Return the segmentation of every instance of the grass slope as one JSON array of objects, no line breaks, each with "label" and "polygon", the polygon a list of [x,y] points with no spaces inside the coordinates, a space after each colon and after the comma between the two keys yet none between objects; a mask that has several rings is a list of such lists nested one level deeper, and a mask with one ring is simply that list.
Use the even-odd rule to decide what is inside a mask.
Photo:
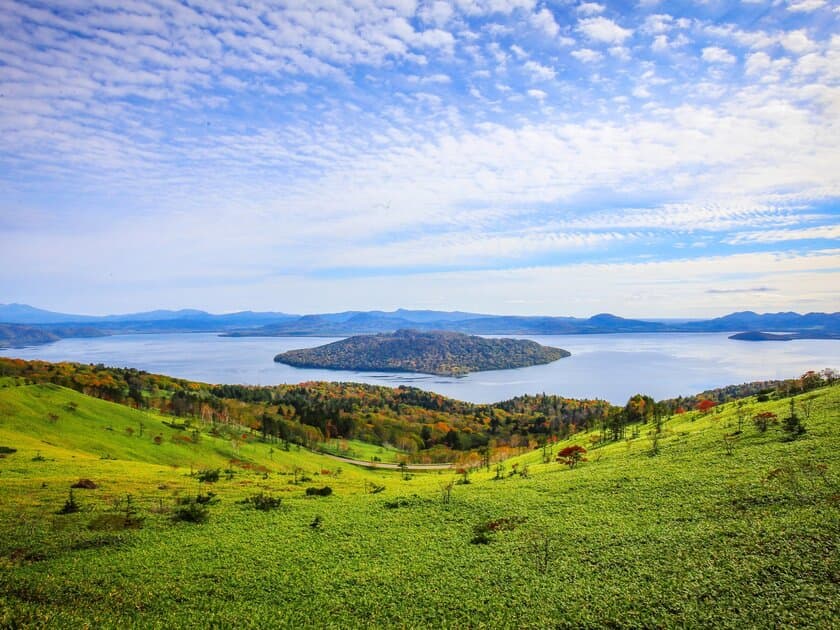
[{"label": "grass slope", "polygon": [[[646,426],[635,439],[590,449],[587,461],[570,470],[557,463],[543,463],[540,450],[507,461],[499,480],[495,470],[473,473],[470,484],[453,486],[450,503],[442,503],[442,487],[456,477],[451,473],[413,475],[353,469],[305,451],[284,451],[256,442],[235,443],[204,434],[197,444],[174,443],[162,419],[49,386],[0,388],[0,445],[19,449],[0,461],[0,626],[315,627],[831,627],[840,615],[839,386],[807,394],[814,399],[805,437],[786,443],[778,426],[761,433],[749,423],[727,454],[723,436],[735,430],[736,408],[728,404],[719,412],[680,415],[666,422],[659,456],[651,456]],[[221,498],[204,526],[172,522],[169,512],[175,498],[198,490],[188,467],[225,466],[234,458],[266,467],[268,473],[240,467],[210,487]],[[140,530],[89,529],[98,515],[112,513],[125,493],[131,493],[145,520]],[[71,482],[82,476],[96,480],[101,489],[75,492],[82,512],[57,516]],[[280,510],[259,513],[236,502],[260,489],[285,498]],[[767,410],[786,415],[787,401],[750,405],[749,414]],[[305,486],[328,484],[335,489],[331,497],[306,497]],[[293,467],[303,467],[313,481],[294,486]],[[143,438],[124,432],[142,420],[148,424]],[[528,477],[508,476],[513,467],[530,469]],[[365,493],[372,483],[386,487],[380,494]],[[151,442],[152,431],[164,436],[161,446]],[[72,401],[78,405],[75,414],[61,412]],[[587,434],[575,439],[589,448]]]}]

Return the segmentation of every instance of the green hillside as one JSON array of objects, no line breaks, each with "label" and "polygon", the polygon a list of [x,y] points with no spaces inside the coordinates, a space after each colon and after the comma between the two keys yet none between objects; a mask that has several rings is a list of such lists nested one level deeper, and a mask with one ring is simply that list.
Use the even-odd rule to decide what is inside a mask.
[{"label": "green hillside", "polygon": [[[131,409],[48,384],[22,386],[7,378],[0,387],[0,627],[492,627],[831,627],[840,615],[840,449],[840,386],[834,384],[795,397],[759,402],[757,398],[667,417],[654,440],[655,421],[633,426],[622,441],[600,441],[600,432],[585,433],[472,471],[421,473],[363,470],[296,447],[261,442],[259,433],[207,422],[172,429],[173,417]],[[207,523],[174,521],[177,500],[215,492]],[[239,502],[260,492],[283,499],[278,509],[262,512]],[[68,498],[69,486],[81,478],[91,479],[99,488],[74,490],[79,512],[58,515]],[[575,443],[588,450],[573,468],[555,461],[559,451]],[[782,428],[791,402],[806,431],[794,439]],[[220,468],[219,481],[200,483],[197,471]],[[752,420],[767,411],[775,414],[763,432]],[[306,488],[331,487],[331,496],[307,496]]]}]

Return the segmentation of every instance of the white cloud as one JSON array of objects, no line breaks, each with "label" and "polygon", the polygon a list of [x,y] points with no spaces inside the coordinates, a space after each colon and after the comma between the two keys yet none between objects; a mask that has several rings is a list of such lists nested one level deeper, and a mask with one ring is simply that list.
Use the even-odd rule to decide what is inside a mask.
[{"label": "white cloud", "polygon": [[623,28],[613,21],[603,17],[594,17],[580,20],[577,27],[579,31],[583,33],[591,40],[604,43],[621,44],[632,35],[633,31],[631,29]]},{"label": "white cloud", "polygon": [[808,36],[805,30],[800,29],[794,31],[786,32],[781,36],[780,41],[783,47],[795,53],[800,54],[808,52],[812,50],[816,47],[814,43]]},{"label": "white cloud", "polygon": [[834,35],[824,53],[811,53],[801,56],[796,62],[794,73],[799,78],[811,78],[829,83],[840,80],[840,35]]},{"label": "white cloud", "polygon": [[517,44],[513,44],[510,49],[518,59],[526,59],[530,56],[526,51]]},{"label": "white cloud", "polygon": [[641,29],[643,33],[652,34],[658,34],[665,33],[673,29],[675,25],[675,20],[670,14],[654,14],[646,17]]},{"label": "white cloud", "polygon": [[712,63],[716,63],[731,64],[735,63],[736,59],[729,51],[723,48],[715,46],[711,46],[703,48],[702,53],[703,60]]},{"label": "white cloud", "polygon": [[594,2],[584,2],[576,7],[577,12],[582,15],[587,16],[596,15],[601,13],[605,10],[605,6],[601,4]]},{"label": "white cloud", "polygon": [[814,227],[778,230],[766,230],[758,232],[749,232],[739,233],[727,238],[725,242],[735,245],[750,243],[770,243],[819,239],[835,240],[840,239],[840,225],[827,225]]},{"label": "white cloud", "polygon": [[671,40],[667,35],[656,35],[651,45],[651,49],[655,52],[662,52],[684,46],[690,43],[689,39],[684,34],[680,33]]},{"label": "white cloud", "polygon": [[614,57],[623,61],[628,61],[631,57],[629,49],[625,47],[621,46],[613,46],[608,49],[610,55]]},{"label": "white cloud", "polygon": [[[568,247],[579,260],[596,260],[601,247],[620,259],[630,242],[658,257],[673,254],[672,244],[730,240],[733,247],[764,248],[816,238],[812,226],[832,220],[809,208],[840,195],[838,164],[840,100],[840,39],[808,17],[768,5],[768,11],[809,27],[789,32],[685,21],[679,2],[667,5],[673,16],[584,17],[577,23],[573,2],[564,11],[581,42],[568,58],[557,44],[576,45],[559,27],[551,42],[532,37],[553,4],[499,0],[440,2],[267,3],[256,10],[241,4],[196,0],[187,7],[132,0],[131,11],[74,1],[55,12],[10,0],[4,6],[0,44],[0,285],[26,288],[35,276],[59,290],[78,277],[105,289],[102,268],[120,268],[132,295],[171,275],[200,302],[230,292],[247,305],[267,287],[303,287],[308,279],[324,285],[342,309],[363,295],[367,308],[375,301],[378,282],[321,280],[332,269],[427,265],[436,258],[454,266],[527,264],[532,251],[560,255]],[[777,299],[830,300],[813,275],[828,253],[798,267],[775,253],[759,258],[705,261],[715,282],[727,267],[764,263],[797,277],[802,287],[782,283]],[[662,281],[691,267],[687,261],[667,267],[553,266],[563,274],[583,274],[595,287],[614,288],[611,274],[650,272]],[[697,78],[696,58],[683,53],[651,58],[644,46],[663,52],[688,43],[686,32],[704,44],[703,58],[715,64],[744,59],[744,76],[713,67]],[[632,284],[659,305],[668,303],[654,284],[637,280]],[[688,305],[702,281],[697,267],[696,283],[672,299]],[[515,277],[535,287],[549,272],[531,270]],[[440,274],[417,279],[425,291],[453,276]],[[450,296],[486,300],[464,282]],[[638,56],[640,68],[619,64],[605,55],[623,57]],[[404,275],[384,285],[409,294]],[[618,287],[617,294],[631,300],[632,290]],[[604,64],[584,69],[571,60]],[[616,199],[632,200],[615,211]],[[645,33],[634,42],[632,27]]]},{"label": "white cloud", "polygon": [[536,81],[549,81],[554,79],[556,75],[556,71],[554,69],[534,61],[528,61],[523,65],[523,69],[530,74],[532,79]]},{"label": "white cloud", "polygon": [[544,8],[533,14],[530,19],[533,26],[541,30],[550,37],[556,37],[560,29],[551,11],[546,8]]},{"label": "white cloud", "polygon": [[594,63],[603,59],[603,55],[600,52],[587,48],[571,51],[571,55],[583,63]]},{"label": "white cloud", "polygon": [[425,22],[432,23],[439,27],[446,25],[452,17],[454,12],[449,3],[441,1],[435,1],[427,4],[421,8],[418,14]]},{"label": "white cloud", "polygon": [[826,3],[826,0],[794,0],[792,1],[788,0],[788,10],[794,12],[811,12],[823,7]]},{"label": "white cloud", "polygon": [[745,67],[745,72],[747,76],[759,76],[762,81],[771,82],[780,80],[780,73],[792,64],[788,58],[773,59],[767,54],[763,52],[757,52],[747,56]]}]

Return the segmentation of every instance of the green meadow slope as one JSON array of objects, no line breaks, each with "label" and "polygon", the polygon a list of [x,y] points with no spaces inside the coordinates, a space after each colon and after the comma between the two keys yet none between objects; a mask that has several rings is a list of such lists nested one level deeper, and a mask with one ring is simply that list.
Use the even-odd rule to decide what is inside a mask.
[{"label": "green meadow slope", "polygon": [[[467,475],[450,472],[411,474],[355,468],[311,452],[262,443],[249,432],[204,426],[171,428],[171,418],[112,404],[52,385],[15,385],[8,379],[0,387],[0,519],[0,627],[485,627],[489,628],[604,627],[831,627],[840,616],[840,385],[822,388],[794,399],[808,432],[789,442],[777,423],[762,433],[749,419],[766,410],[785,418],[790,401],[750,402],[740,412],[747,420],[736,437],[738,409],[732,402],[703,415],[694,411],[665,421],[655,457],[648,424],[627,440],[597,445],[588,433],[545,450],[531,451]],[[196,524],[172,519],[179,498],[216,494],[207,523]],[[587,459],[571,469],[553,460],[559,450],[572,444],[584,445]],[[278,509],[263,512],[240,502],[260,491],[283,500]],[[74,490],[79,512],[58,514],[68,497],[69,486],[81,478],[93,480],[99,488]],[[199,483],[196,471],[221,468],[218,482]],[[331,496],[307,496],[306,488],[331,486]],[[121,514],[143,519],[127,529]]]}]

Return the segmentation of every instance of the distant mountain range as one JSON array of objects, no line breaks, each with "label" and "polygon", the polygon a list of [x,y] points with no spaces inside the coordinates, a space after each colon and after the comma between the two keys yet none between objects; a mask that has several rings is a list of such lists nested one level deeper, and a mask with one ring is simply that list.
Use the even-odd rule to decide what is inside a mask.
[{"label": "distant mountain range", "polygon": [[205,323],[214,327],[223,326],[249,327],[266,325],[292,319],[297,319],[301,316],[274,312],[260,312],[246,311],[217,315],[196,309],[168,310],[158,310],[118,315],[94,316],[62,313],[49,311],[23,304],[0,304],[0,323],[7,323],[37,325],[48,324],[94,324],[100,326],[114,326],[141,327],[145,324],[151,327],[168,324],[171,329],[181,325],[185,328],[204,327]]},{"label": "distant mountain range", "polygon": [[394,311],[350,311],[326,314],[297,315],[280,312],[257,312],[247,311],[225,314],[213,314],[198,310],[160,310],[120,315],[88,316],[52,312],[21,304],[0,304],[0,346],[15,346],[45,343],[64,337],[79,337],[134,333],[217,332],[232,336],[346,336],[369,333],[389,333],[402,329],[448,331],[484,335],[541,335],[619,333],[707,332],[765,332],[796,333],[798,338],[840,338],[840,313],[810,313],[802,315],[792,312],[762,314],[746,311],[706,320],[680,321],[628,319],[609,314],[601,314],[588,318],[537,316],[509,316],[472,313],[398,309]]}]

